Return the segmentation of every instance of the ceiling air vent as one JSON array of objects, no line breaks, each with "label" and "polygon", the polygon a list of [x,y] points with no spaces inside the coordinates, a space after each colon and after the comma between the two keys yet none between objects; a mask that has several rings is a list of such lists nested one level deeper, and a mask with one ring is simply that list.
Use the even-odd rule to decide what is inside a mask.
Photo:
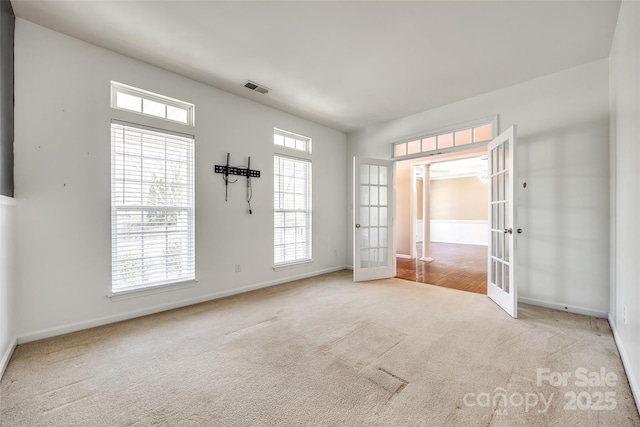
[{"label": "ceiling air vent", "polygon": [[268,93],[270,89],[267,88],[261,85],[256,83],[249,80],[244,86],[245,87],[252,90],[262,94],[264,94]]}]

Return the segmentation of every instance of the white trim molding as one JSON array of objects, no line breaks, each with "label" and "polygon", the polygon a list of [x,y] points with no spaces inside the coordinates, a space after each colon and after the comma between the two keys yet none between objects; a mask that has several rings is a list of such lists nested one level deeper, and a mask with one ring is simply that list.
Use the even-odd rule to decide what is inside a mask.
[{"label": "white trim molding", "polygon": [[639,385],[636,381],[632,371],[632,366],[629,360],[629,357],[616,328],[614,320],[610,313],[608,317],[609,324],[613,333],[615,343],[618,349],[627,378],[638,410],[640,413],[640,390]]},{"label": "white trim molding", "polygon": [[565,305],[553,302],[546,301],[532,298],[522,297],[518,297],[518,302],[521,303],[544,307],[556,310],[561,311],[601,318],[608,318],[608,313],[587,308],[570,305]]},{"label": "white trim molding", "polygon": [[2,358],[0,361],[0,380],[1,380],[9,363],[17,345],[17,340],[15,337],[10,343],[6,351],[2,356]]},{"label": "white trim molding", "polygon": [[144,287],[136,288],[120,291],[113,291],[107,295],[113,302],[150,295],[192,287],[196,285],[198,281],[197,279],[187,281],[174,283],[170,283],[162,285],[155,285]]}]

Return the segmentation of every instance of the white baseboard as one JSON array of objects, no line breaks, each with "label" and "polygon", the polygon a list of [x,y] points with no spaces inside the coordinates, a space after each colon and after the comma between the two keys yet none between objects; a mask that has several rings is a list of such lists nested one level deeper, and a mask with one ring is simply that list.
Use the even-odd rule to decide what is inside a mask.
[{"label": "white baseboard", "polygon": [[168,304],[154,306],[110,316],[101,317],[88,320],[45,329],[25,334],[19,335],[16,342],[20,344],[61,335],[95,327],[161,312],[230,296],[277,285],[346,269],[350,268],[347,266],[340,266],[276,280],[250,285],[244,287],[218,292],[197,297],[178,301]]},{"label": "white baseboard", "polygon": [[17,345],[17,340],[18,339],[14,338],[8,347],[6,351],[2,356],[2,358],[0,362],[0,380],[1,380],[8,365],[14,351]]},{"label": "white baseboard", "polygon": [[608,318],[610,326],[612,330],[615,342],[622,361],[623,365],[638,411],[640,412],[640,390],[639,385],[636,381],[627,353],[620,337],[616,328],[616,326],[611,315],[609,315]]},{"label": "white baseboard", "polygon": [[533,305],[540,306],[557,310],[562,311],[578,314],[601,318],[608,318],[608,313],[581,307],[569,305],[565,305],[531,298],[522,297],[518,297],[518,302]]},{"label": "white baseboard", "polygon": [[453,243],[457,245],[462,245],[483,246],[488,246],[488,244],[484,242],[479,242],[476,240],[469,240],[463,239],[453,240],[449,240],[431,239],[431,243]]},{"label": "white baseboard", "polygon": [[408,259],[412,259],[413,258],[409,255],[403,254],[396,254],[396,258]]}]

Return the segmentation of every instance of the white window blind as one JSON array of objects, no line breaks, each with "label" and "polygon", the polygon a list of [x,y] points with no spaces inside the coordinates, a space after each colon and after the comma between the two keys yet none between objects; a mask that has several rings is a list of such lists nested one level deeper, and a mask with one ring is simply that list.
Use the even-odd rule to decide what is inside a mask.
[{"label": "white window blind", "polygon": [[190,136],[113,121],[111,125],[112,143],[112,291],[119,291],[195,279],[194,208],[194,138]]},{"label": "white window blind", "polygon": [[283,156],[274,155],[274,266],[307,261],[312,260],[312,221],[311,198],[311,161]]}]

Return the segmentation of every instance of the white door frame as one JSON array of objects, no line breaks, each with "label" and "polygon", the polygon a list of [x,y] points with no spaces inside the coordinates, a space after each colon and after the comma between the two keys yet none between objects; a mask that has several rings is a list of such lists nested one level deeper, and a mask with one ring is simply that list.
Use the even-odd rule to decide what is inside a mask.
[{"label": "white door frame", "polygon": [[[478,152],[476,147],[472,150],[462,147],[460,150],[448,153],[443,156],[440,156],[436,159],[431,161],[422,159],[411,163],[411,173],[410,206],[411,213],[410,228],[410,258],[417,259],[416,243],[415,236],[415,226],[417,218],[417,194],[416,177],[417,173],[415,169],[420,166],[425,167],[440,163],[464,159],[479,157],[486,155],[486,152]],[[430,200],[423,199],[423,208],[430,207]],[[433,261],[430,253],[428,259],[423,259],[423,261]],[[423,227],[431,226],[423,221]],[[427,215],[423,211],[423,220]],[[423,257],[427,253],[423,248]],[[397,160],[400,161],[412,161],[410,160]],[[427,243],[423,239],[423,245]],[[427,196],[431,197],[430,191]],[[466,151],[472,151],[467,154]],[[426,185],[426,180],[423,184]]]}]

